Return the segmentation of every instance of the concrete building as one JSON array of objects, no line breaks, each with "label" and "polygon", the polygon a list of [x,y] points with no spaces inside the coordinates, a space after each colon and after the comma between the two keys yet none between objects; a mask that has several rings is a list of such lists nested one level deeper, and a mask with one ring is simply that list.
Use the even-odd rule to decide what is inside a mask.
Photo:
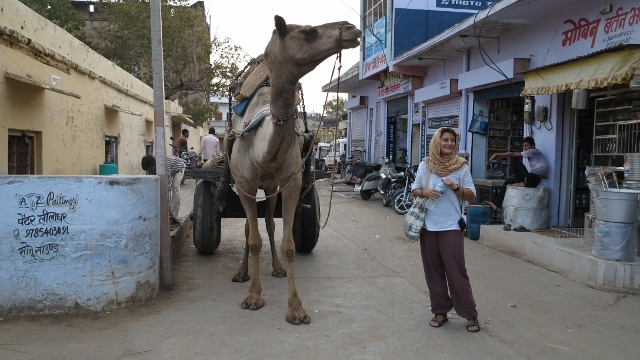
[{"label": "concrete building", "polygon": [[[487,159],[495,152],[520,151],[523,136],[532,136],[549,161],[550,171],[542,186],[551,189],[551,226],[582,227],[588,209],[588,190],[582,176],[587,165],[622,167],[624,152],[636,152],[629,137],[620,137],[618,120],[633,121],[622,131],[636,134],[635,119],[639,115],[632,104],[640,95],[632,84],[639,79],[640,9],[634,1],[624,0],[612,5],[600,0],[541,1],[527,0],[507,0],[487,2],[459,1],[446,2],[434,0],[416,3],[408,1],[383,2],[362,1],[363,29],[367,29],[361,51],[358,75],[344,73],[339,87],[349,92],[348,108],[352,121],[350,127],[365,129],[365,146],[375,155],[370,161],[377,159],[377,151],[392,157],[397,164],[402,148],[407,148],[409,164],[416,165],[427,152],[431,135],[441,126],[453,127],[460,134],[461,149],[471,152],[472,177],[478,180],[500,183],[512,173],[508,162],[498,168],[487,168]],[[435,12],[443,12],[442,18],[456,20],[437,33],[428,30]],[[485,133],[468,132],[472,119],[486,120],[490,126]],[[599,116],[616,108],[611,104],[631,107],[606,121]],[[404,37],[419,38],[426,36],[426,40],[417,45],[399,41]],[[427,30],[421,30],[419,16],[427,17]],[[449,17],[449,12],[465,13],[465,19]],[[413,22],[412,33],[403,21]],[[335,85],[329,83],[324,91],[330,91]],[[593,122],[611,123],[602,126]],[[407,16],[408,11],[418,17]]]},{"label": "concrete building", "polygon": [[[153,92],[151,88],[95,52],[66,32],[40,16],[18,1],[1,0],[4,11],[0,13],[0,72],[0,106],[2,113],[0,120],[0,175],[16,174],[67,175],[96,175],[99,171],[99,165],[107,161],[115,162],[120,174],[144,174],[139,165],[142,156],[154,151]],[[201,129],[196,129],[175,102],[165,101],[166,152],[171,154],[170,135],[178,139],[182,128],[189,128],[193,140],[199,141]]]}]

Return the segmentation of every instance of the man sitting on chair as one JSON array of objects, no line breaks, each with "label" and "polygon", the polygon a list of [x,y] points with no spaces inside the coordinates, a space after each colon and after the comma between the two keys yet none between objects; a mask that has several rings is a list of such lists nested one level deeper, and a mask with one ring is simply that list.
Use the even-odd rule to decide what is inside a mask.
[{"label": "man sitting on chair", "polygon": [[515,152],[495,153],[489,159],[489,161],[510,157],[514,176],[505,181],[499,190],[496,197],[495,202],[485,201],[488,204],[495,210],[502,207],[503,200],[508,186],[528,187],[533,188],[537,187],[542,179],[546,178],[548,174],[548,163],[541,151],[535,148],[535,140],[531,137],[525,137],[522,144],[523,152]]}]

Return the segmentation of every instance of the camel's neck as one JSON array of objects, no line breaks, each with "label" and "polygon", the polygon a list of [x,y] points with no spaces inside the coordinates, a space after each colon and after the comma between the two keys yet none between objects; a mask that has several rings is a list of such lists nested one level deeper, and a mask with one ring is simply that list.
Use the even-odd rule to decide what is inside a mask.
[{"label": "camel's neck", "polygon": [[[283,163],[292,149],[296,148],[296,137],[295,133],[296,121],[294,114],[296,103],[296,89],[297,81],[287,83],[280,80],[275,81],[271,80],[270,88],[271,98],[271,118],[272,122],[262,127],[256,136],[258,154],[254,154],[263,159],[263,162],[274,164],[279,164]],[[283,121],[275,121],[276,118]]]},{"label": "camel's neck", "polygon": [[275,78],[277,79],[270,82],[271,90],[272,116],[274,116],[278,119],[284,119],[284,125],[291,125],[284,128],[295,127],[295,121],[292,117],[296,104],[296,90],[297,80],[285,79],[281,79]]}]

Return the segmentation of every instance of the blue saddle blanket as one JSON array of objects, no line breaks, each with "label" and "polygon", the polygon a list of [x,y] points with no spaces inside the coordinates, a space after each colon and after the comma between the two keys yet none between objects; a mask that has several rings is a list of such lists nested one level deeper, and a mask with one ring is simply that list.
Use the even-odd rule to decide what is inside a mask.
[{"label": "blue saddle blanket", "polygon": [[248,106],[255,95],[261,87],[270,85],[270,83],[267,79],[267,81],[263,82],[251,95],[250,97],[232,107],[233,112],[240,116],[244,116],[245,113]]}]

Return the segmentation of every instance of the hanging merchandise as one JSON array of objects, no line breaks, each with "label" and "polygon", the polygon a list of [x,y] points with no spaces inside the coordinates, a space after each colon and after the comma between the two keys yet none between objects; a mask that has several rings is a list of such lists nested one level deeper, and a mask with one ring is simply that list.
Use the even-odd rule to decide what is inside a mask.
[{"label": "hanging merchandise", "polygon": [[469,132],[474,133],[485,135],[487,134],[488,122],[488,118],[482,114],[482,112],[479,114],[474,114],[468,130]]}]

